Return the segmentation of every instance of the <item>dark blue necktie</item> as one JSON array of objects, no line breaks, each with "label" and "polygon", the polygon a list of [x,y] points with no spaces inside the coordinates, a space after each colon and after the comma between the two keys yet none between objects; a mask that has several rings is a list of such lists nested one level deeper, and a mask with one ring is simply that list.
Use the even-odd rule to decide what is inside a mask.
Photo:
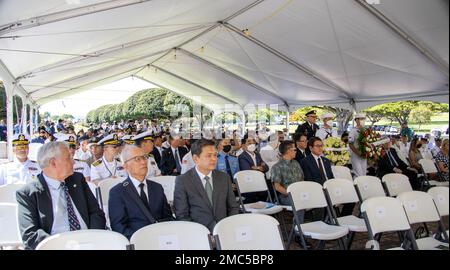
[{"label": "dark blue necktie", "polygon": [[69,194],[67,185],[63,182],[62,181],[60,185],[64,192],[67,204],[68,217],[70,229],[70,231],[74,231],[82,229],[79,221],[77,217]]},{"label": "dark blue necktie", "polygon": [[179,157],[178,153],[178,149],[176,149],[175,152],[175,158],[174,156],[176,164],[176,169],[178,173],[181,173],[181,166],[179,158],[181,159],[181,157]]},{"label": "dark blue necktie", "polygon": [[225,156],[226,166],[226,170],[229,175],[230,175],[231,179],[233,179],[233,177],[230,164],[229,161],[229,156],[227,156],[229,155]]}]

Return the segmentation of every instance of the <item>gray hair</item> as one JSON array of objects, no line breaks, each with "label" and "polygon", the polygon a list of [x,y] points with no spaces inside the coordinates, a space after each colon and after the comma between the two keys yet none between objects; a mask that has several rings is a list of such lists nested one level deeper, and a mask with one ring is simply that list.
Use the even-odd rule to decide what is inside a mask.
[{"label": "gray hair", "polygon": [[126,145],[122,150],[120,156],[120,158],[123,165],[129,158],[130,158],[132,154],[131,153],[132,151],[137,149],[141,149],[141,148],[135,145]]},{"label": "gray hair", "polygon": [[61,156],[62,152],[62,148],[64,148],[68,149],[68,144],[65,142],[50,142],[45,144],[40,148],[38,152],[37,159],[39,165],[41,169],[46,168],[49,164],[51,159]]}]

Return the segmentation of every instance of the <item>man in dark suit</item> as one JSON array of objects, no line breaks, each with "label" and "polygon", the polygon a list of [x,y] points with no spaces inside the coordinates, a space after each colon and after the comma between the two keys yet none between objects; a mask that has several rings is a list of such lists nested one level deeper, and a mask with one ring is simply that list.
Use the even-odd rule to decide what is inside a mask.
[{"label": "man in dark suit", "polygon": [[[312,153],[301,161],[301,166],[305,176],[305,181],[313,181],[318,183],[322,185],[326,181],[334,178],[334,176],[331,168],[332,164],[327,158],[323,156],[323,147],[324,145],[321,139],[317,137],[312,137],[308,142],[308,147]],[[345,204],[340,214],[342,216],[351,215],[353,211],[355,204],[350,202],[349,204]],[[322,208],[321,211],[317,211],[313,212],[313,220],[322,220],[324,216],[324,212]]]},{"label": "man in dark suit", "polygon": [[170,147],[164,150],[162,154],[161,161],[161,170],[163,175],[180,175],[182,167],[181,166],[183,157],[188,153],[187,149],[184,147],[179,147],[178,138],[174,138],[170,135],[169,140]]},{"label": "man in dark suit", "polygon": [[[268,165],[262,160],[260,153],[256,151],[256,144],[254,139],[245,135],[242,141],[242,146],[243,152],[238,156],[239,167],[241,171],[246,170],[254,170],[259,171],[265,174],[269,169]],[[263,192],[255,192],[247,193],[243,196],[245,197],[244,203],[251,203],[259,201],[267,201],[267,192]],[[266,183],[273,198],[274,194],[272,183],[270,179],[266,179]]]},{"label": "man in dark suit", "polygon": [[295,159],[300,165],[301,160],[303,160],[306,156],[310,154],[310,151],[307,146],[308,142],[306,134],[296,134],[298,133],[294,134],[294,140],[296,148],[296,154]]},{"label": "man in dark suit", "polygon": [[415,190],[420,190],[421,185],[418,179],[417,175],[418,173],[416,169],[408,167],[399,157],[396,151],[392,146],[392,142],[388,142],[383,145],[385,152],[384,156],[381,157],[378,162],[378,169],[377,174],[380,179],[385,175],[391,173],[398,173],[406,175],[408,177],[412,187]]},{"label": "man in dark suit", "polygon": [[159,169],[161,169],[161,158],[163,150],[162,147],[162,138],[160,134],[154,136],[154,147],[151,153],[154,157],[156,162]]},{"label": "man in dark suit", "polygon": [[148,155],[139,147],[129,145],[124,148],[121,154],[122,163],[129,176],[126,180],[112,188],[110,192],[108,205],[110,221],[112,230],[121,233],[129,239],[137,230],[148,225],[161,221],[165,221],[173,219],[171,210],[164,193],[163,187],[158,183],[146,179],[148,164],[147,159]]},{"label": "man in dark suit", "polygon": [[306,114],[306,119],[307,121],[303,124],[298,126],[295,132],[297,134],[306,134],[308,140],[315,136],[317,130],[319,130],[319,125],[315,124],[317,117],[316,113],[315,111],[311,111],[307,113]]},{"label": "man in dark suit", "polygon": [[177,176],[175,184],[174,199],[174,209],[177,220],[191,221],[199,223],[204,225],[212,232],[216,223],[228,216],[234,215],[239,213],[239,207],[232,189],[232,182],[228,174],[215,170],[217,161],[217,153],[214,142],[204,139],[200,139],[192,145],[191,151],[196,166],[183,175]]},{"label": "man in dark suit", "polygon": [[82,174],[73,172],[73,159],[66,144],[62,142],[51,142],[42,146],[38,153],[38,159],[42,172],[38,177],[38,181],[34,181],[29,183],[23,188],[17,192],[16,197],[18,204],[18,218],[20,231],[26,249],[35,249],[40,242],[51,235],[71,231],[85,229],[105,229],[106,221],[105,217]]}]

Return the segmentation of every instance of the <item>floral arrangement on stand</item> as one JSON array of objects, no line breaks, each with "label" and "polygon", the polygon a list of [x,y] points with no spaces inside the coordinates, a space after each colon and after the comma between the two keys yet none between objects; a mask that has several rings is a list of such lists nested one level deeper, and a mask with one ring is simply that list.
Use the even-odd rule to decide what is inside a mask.
[{"label": "floral arrangement on stand", "polygon": [[340,140],[342,139],[334,137],[330,137],[324,141],[324,153],[325,157],[331,161],[335,166],[343,166],[347,165],[350,159],[350,155],[347,147],[345,143]]},{"label": "floral arrangement on stand", "polygon": [[381,145],[390,139],[386,139],[382,140],[380,134],[376,132],[371,128],[366,129],[362,128],[360,130],[358,139],[357,139],[359,147],[359,151],[363,157],[369,160],[377,160],[384,155],[384,150]]}]

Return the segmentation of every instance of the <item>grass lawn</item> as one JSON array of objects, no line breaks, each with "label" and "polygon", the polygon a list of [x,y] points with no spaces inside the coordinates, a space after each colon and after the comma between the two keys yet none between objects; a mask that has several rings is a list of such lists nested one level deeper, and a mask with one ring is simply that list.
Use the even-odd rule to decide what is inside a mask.
[{"label": "grass lawn", "polygon": [[[433,128],[446,129],[449,125],[449,113],[444,113],[431,117],[431,122],[428,124],[421,125],[419,131],[419,125],[414,123],[415,122],[409,122],[408,126],[412,129],[417,133],[421,134],[422,133],[429,133]],[[391,124],[390,120],[384,119],[382,119],[382,120],[376,123],[376,125],[391,125]],[[392,125],[398,128],[400,128],[400,126],[398,122],[393,122]]]}]

